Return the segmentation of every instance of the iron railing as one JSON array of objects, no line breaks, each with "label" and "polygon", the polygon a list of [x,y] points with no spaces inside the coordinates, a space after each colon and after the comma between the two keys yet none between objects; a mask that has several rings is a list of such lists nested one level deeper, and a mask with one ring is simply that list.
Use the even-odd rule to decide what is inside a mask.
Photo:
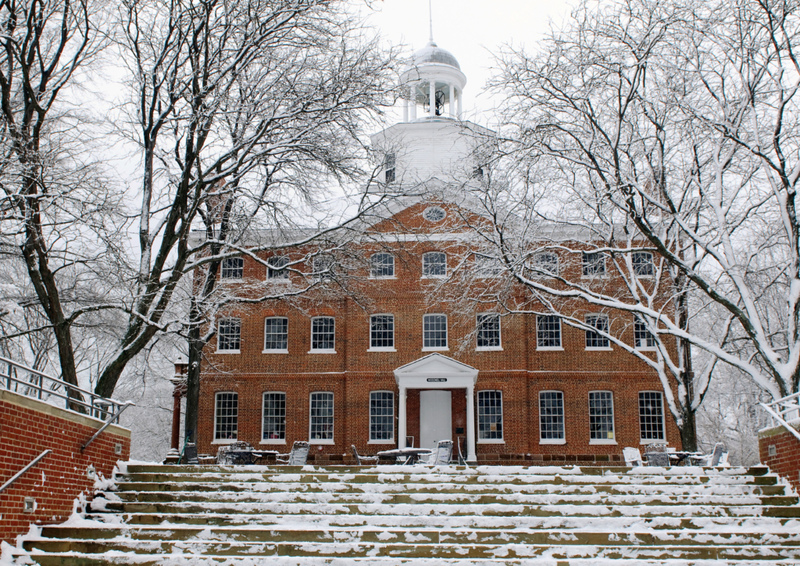
[{"label": "iron railing", "polygon": [[800,441],[800,432],[793,426],[789,423],[800,421],[800,392],[787,396],[769,403],[760,403],[760,406],[765,409],[775,422],[782,426]]},{"label": "iron railing", "polygon": [[0,492],[2,492],[9,487],[42,459],[52,451],[50,449],[46,449],[38,456],[32,461],[24,467],[7,481],[0,487]]},{"label": "iron railing", "polygon": [[43,401],[51,405],[62,406],[66,409],[80,414],[84,414],[111,423],[117,420],[121,412],[132,404],[128,402],[121,402],[106,398],[6,358],[0,356],[0,388]]}]

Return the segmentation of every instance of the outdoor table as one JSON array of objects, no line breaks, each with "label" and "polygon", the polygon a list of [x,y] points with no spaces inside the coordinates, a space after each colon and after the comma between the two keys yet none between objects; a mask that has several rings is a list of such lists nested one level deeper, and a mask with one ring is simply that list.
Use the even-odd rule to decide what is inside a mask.
[{"label": "outdoor table", "polygon": [[399,448],[377,452],[377,456],[382,459],[393,459],[396,463],[401,462],[405,464],[412,464],[416,462],[420,456],[432,454],[431,449],[421,448]]},{"label": "outdoor table", "polygon": [[669,457],[671,465],[681,466],[692,465],[692,457],[698,457],[703,456],[703,454],[699,452],[677,451],[669,451],[667,453]]}]

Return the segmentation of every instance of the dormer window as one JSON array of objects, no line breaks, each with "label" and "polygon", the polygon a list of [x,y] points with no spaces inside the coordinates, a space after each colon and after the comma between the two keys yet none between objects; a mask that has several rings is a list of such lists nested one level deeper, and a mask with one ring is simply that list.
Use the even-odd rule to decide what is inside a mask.
[{"label": "dormer window", "polygon": [[387,153],[384,158],[384,175],[386,184],[393,183],[396,178],[396,157],[395,153]]}]

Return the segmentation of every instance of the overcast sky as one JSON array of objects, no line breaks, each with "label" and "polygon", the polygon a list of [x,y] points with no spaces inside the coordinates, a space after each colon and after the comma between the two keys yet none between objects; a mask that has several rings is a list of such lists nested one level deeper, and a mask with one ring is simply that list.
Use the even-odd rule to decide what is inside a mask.
[{"label": "overcast sky", "polygon": [[[551,22],[558,27],[577,0],[432,0],[433,36],[438,46],[448,50],[456,57],[467,77],[464,109],[468,117],[472,117],[476,108],[485,112],[493,107],[492,100],[480,94],[491,71],[492,55],[502,44],[509,43],[534,51],[537,40],[550,29]],[[370,15],[369,21],[379,29],[384,37],[393,43],[402,43],[408,46],[406,55],[425,46],[429,38],[428,0],[375,0],[373,4],[376,11]]]}]

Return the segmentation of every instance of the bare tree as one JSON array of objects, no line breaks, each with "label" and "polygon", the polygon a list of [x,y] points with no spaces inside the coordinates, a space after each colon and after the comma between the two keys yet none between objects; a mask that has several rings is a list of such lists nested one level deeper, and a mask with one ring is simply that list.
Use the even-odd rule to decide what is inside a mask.
[{"label": "bare tree", "polygon": [[[211,309],[194,304],[187,318],[172,307],[180,280],[199,269],[206,279],[196,287],[198,302],[213,295],[221,262],[226,258],[256,253],[275,243],[252,236],[265,230],[288,229],[298,218],[314,217],[320,225],[337,222],[323,212],[344,208],[333,197],[351,186],[368,186],[367,150],[362,143],[364,127],[393,95],[392,54],[380,50],[348,12],[346,2],[325,0],[279,0],[191,1],[126,0],[106,14],[95,13],[85,2],[29,1],[0,3],[7,29],[2,76],[4,144],[3,222],[10,246],[21,240],[27,271],[57,342],[62,373],[68,381],[77,382],[75,328],[104,309],[117,314],[113,346],[92,358],[98,394],[110,396],[128,364],[162,332],[186,329],[196,342]],[[116,188],[101,177],[89,154],[65,154],[63,141],[82,141],[73,126],[82,122],[78,110],[89,112],[76,95],[77,73],[108,40],[116,48],[105,51],[117,70],[122,70],[130,103],[122,106],[127,119],[117,119],[117,134],[137,144],[141,159],[137,186]],[[66,274],[87,280],[89,275],[105,274],[105,282],[82,286],[95,292],[82,300],[72,292]],[[94,31],[101,15],[109,19],[102,37]]]},{"label": "bare tree", "polygon": [[[507,95],[508,151],[521,174],[513,201],[522,218],[539,223],[557,218],[560,224],[580,226],[622,272],[632,274],[634,253],[649,250],[664,260],[657,271],[669,287],[661,295],[671,297],[670,310],[649,300],[643,286],[630,278],[627,297],[612,297],[597,288],[565,280],[554,286],[527,278],[530,287],[550,297],[565,293],[596,305],[636,314],[660,343],[672,339],[661,360],[671,378],[664,391],[677,387],[678,401],[670,406],[679,426],[685,426],[701,402],[714,366],[722,361],[747,376],[773,398],[798,391],[800,380],[798,219],[795,208],[795,192],[800,169],[797,150],[798,26],[800,22],[795,3],[754,0],[694,3],[682,1],[619,0],[610,4],[583,3],[564,30],[554,33],[535,56],[509,49],[501,58],[502,69],[493,86]],[[690,346],[702,359],[701,371],[692,372]],[[691,325],[691,316],[711,316],[715,324]],[[526,258],[517,255],[510,263],[516,265]],[[675,355],[665,353],[676,344]]]}]

